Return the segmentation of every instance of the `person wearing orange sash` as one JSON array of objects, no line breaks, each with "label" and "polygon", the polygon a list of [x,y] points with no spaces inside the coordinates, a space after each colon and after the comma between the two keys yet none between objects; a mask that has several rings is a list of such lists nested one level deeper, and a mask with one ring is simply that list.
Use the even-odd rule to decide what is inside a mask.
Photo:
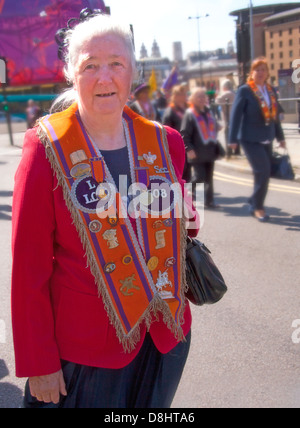
[{"label": "person wearing orange sash", "polygon": [[169,105],[166,110],[164,114],[162,123],[180,132],[181,128],[182,121],[187,107],[187,95],[186,90],[184,85],[177,85],[172,88],[172,92]]},{"label": "person wearing orange sash", "polygon": [[179,133],[139,116],[126,106],[135,72],[135,62],[132,35],[129,27],[117,23],[110,17],[88,9],[81,12],[78,22],[72,21],[56,35],[60,58],[64,59],[66,77],[73,86],[56,100],[49,115],[41,118],[37,126],[25,134],[22,159],[15,176],[12,245],[13,258],[12,279],[12,317],[17,377],[27,377],[24,401],[24,408],[143,408],[170,407],[182,374],[188,354],[191,335],[191,312],[186,298],[185,259],[186,236],[197,236],[199,220],[191,204],[183,196],[184,145]]},{"label": "person wearing orange sash", "polygon": [[218,125],[211,111],[208,107],[208,99],[205,88],[196,87],[192,92],[189,99],[190,107],[186,112],[182,121],[181,132],[186,148],[187,162],[188,167],[187,180],[192,183],[193,198],[196,199],[196,192],[197,184],[204,183],[205,187],[205,191],[204,200],[206,208],[214,209],[219,207],[214,200],[213,180],[214,162],[219,156],[219,147],[217,139]]},{"label": "person wearing orange sash", "polygon": [[269,73],[268,63],[264,57],[260,57],[253,61],[247,83],[239,88],[232,109],[230,121],[229,142],[229,146],[235,150],[240,142],[253,171],[254,177],[254,190],[252,195],[249,200],[250,212],[259,222],[267,222],[270,216],[266,214],[264,204],[267,193],[271,170],[272,142],[276,137],[281,147],[285,148],[286,145],[279,117],[279,106],[275,89],[268,83]]}]

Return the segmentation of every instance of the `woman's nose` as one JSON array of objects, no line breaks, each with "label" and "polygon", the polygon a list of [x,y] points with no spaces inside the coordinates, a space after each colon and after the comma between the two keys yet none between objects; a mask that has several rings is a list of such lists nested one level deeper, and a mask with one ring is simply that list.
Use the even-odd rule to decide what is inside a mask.
[{"label": "woman's nose", "polygon": [[98,72],[98,82],[102,84],[109,83],[112,81],[111,72],[108,66],[101,66],[103,67],[99,67]]}]

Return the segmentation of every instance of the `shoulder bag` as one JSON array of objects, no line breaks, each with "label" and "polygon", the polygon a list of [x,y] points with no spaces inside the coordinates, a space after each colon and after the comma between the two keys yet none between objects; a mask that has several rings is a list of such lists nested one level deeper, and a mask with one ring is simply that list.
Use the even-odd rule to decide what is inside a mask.
[{"label": "shoulder bag", "polygon": [[219,301],[223,297],[227,290],[227,287],[221,274],[214,262],[210,254],[211,254],[210,250],[202,243],[198,239],[193,239],[188,237],[186,255],[186,276],[188,288],[185,296],[194,304],[200,306],[207,304],[213,304]]}]

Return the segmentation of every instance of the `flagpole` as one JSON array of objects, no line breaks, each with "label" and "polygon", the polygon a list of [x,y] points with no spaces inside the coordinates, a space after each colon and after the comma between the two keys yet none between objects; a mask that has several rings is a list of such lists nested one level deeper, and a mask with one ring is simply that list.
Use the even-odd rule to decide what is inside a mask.
[{"label": "flagpole", "polygon": [[188,19],[196,19],[197,21],[198,39],[198,50],[200,65],[200,72],[201,86],[202,84],[202,74],[203,76],[202,69],[202,61],[201,57],[200,40],[200,22],[199,22],[201,18],[204,18],[209,17],[209,14],[204,15],[206,16],[200,16],[200,15],[193,17],[190,16]]},{"label": "flagpole", "polygon": [[250,0],[249,12],[250,20],[250,24],[249,22],[250,28],[250,46],[251,58],[251,62],[253,62],[255,56],[254,43],[253,23],[253,5],[252,0]]}]

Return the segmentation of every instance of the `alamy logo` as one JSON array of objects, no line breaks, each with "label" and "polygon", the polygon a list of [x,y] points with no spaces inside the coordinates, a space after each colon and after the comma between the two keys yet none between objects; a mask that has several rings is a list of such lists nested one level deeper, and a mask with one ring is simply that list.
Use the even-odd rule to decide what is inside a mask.
[{"label": "alamy logo", "polygon": [[292,80],[294,84],[296,84],[300,83],[300,59],[295,59],[292,64],[292,68],[294,69],[292,76]]},{"label": "alamy logo", "polygon": [[1,320],[0,318],[0,345],[2,342],[2,344],[6,343],[6,326],[4,320]]},{"label": "alamy logo", "polygon": [[4,60],[0,58],[0,82],[1,84],[5,84],[6,82],[6,62]]},{"label": "alamy logo", "polygon": [[300,319],[296,319],[298,320],[294,320],[292,324],[292,328],[296,330],[293,331],[292,337],[292,340],[294,344],[300,344]]}]

